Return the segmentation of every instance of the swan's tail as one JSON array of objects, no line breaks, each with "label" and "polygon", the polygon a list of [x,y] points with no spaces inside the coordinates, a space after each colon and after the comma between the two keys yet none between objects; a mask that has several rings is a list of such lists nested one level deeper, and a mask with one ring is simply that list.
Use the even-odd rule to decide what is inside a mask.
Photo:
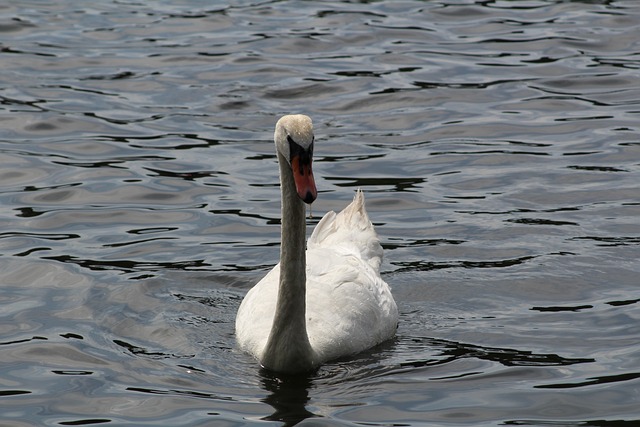
[{"label": "swan's tail", "polygon": [[355,250],[361,257],[377,271],[382,261],[383,253],[380,242],[366,211],[364,193],[358,188],[352,202],[338,214],[332,211],[328,212],[317,225],[308,241],[309,250],[315,247],[332,247]]}]

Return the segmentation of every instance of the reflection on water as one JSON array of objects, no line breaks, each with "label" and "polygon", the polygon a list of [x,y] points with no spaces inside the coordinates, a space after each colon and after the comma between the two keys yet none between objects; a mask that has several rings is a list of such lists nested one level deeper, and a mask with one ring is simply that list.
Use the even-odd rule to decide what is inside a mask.
[{"label": "reflection on water", "polygon": [[[533,425],[630,426],[640,423],[637,394],[639,370],[640,149],[638,134],[639,67],[637,26],[640,9],[630,1],[446,2],[245,2],[218,6],[196,0],[143,2],[62,2],[22,1],[0,6],[0,286],[0,418],[6,425],[245,425],[249,424],[492,425]],[[278,179],[271,134],[278,116],[297,111],[313,117],[317,136],[315,170],[319,190],[308,232],[326,211],[342,209],[361,186],[385,250],[383,273],[400,305],[401,319],[396,339],[355,357],[330,363],[308,376],[284,377],[261,370],[254,360],[236,349],[233,322],[241,297],[278,259],[280,213]]]},{"label": "reflection on water", "polygon": [[282,422],[284,426],[292,426],[297,424],[307,418],[314,417],[313,413],[309,412],[306,408],[309,398],[308,391],[312,385],[312,378],[305,375],[290,376],[278,374],[265,370],[261,370],[261,385],[269,394],[263,401],[274,408],[274,413],[263,418],[265,421],[275,421]]}]

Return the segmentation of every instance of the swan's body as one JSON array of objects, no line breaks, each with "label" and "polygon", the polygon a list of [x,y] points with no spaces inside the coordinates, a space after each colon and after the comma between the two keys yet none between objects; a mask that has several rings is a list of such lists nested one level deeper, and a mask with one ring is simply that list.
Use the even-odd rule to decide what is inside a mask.
[{"label": "swan's body", "polygon": [[310,237],[305,251],[305,202],[310,203],[317,197],[311,168],[313,136],[310,118],[300,115],[282,117],[276,126],[275,139],[279,159],[282,200],[282,240],[280,262],[248,292],[238,311],[236,321],[236,333],[239,346],[256,357],[265,368],[281,372],[297,372],[311,370],[326,361],[357,353],[376,345],[394,336],[398,319],[397,307],[389,288],[379,275],[379,269],[382,259],[382,247],[366,212],[363,193],[358,190],[352,203],[339,213],[329,212],[320,221]]}]

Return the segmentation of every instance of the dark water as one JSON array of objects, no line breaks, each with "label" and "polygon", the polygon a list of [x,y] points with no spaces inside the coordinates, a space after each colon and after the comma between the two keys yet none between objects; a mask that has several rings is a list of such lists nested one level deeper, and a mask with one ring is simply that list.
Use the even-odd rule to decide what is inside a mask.
[{"label": "dark water", "polygon": [[[587,426],[640,426],[640,7],[636,1],[522,1],[234,2],[233,7],[204,1],[62,1],[4,2],[0,14],[0,426],[121,425],[210,426],[270,425]],[[325,211],[342,209],[358,186],[366,191],[369,211],[385,246],[384,278],[390,283],[402,314],[397,339],[365,354],[326,365],[310,377],[279,377],[260,371],[254,360],[235,349],[233,318],[243,294],[277,261],[279,240],[279,189],[271,132],[279,115],[303,112],[314,118],[317,136],[315,172],[320,191],[310,228]]]}]

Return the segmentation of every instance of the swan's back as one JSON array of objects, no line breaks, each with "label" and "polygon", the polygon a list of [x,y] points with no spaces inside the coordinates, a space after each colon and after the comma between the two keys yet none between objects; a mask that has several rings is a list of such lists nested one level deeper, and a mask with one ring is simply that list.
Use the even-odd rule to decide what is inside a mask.
[{"label": "swan's back", "polygon": [[390,338],[395,334],[398,318],[397,308],[389,287],[378,274],[383,254],[379,239],[366,212],[363,193],[358,190],[352,203],[339,213],[329,212],[320,221],[308,241],[307,256],[307,330],[312,346],[323,360],[328,360],[362,351]]}]

